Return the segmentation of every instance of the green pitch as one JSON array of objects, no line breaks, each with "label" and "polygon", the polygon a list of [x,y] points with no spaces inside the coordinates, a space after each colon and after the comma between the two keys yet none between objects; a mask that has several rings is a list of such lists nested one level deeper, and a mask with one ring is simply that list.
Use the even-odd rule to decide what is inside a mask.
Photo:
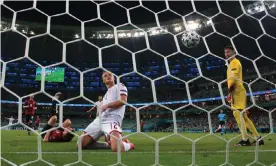
[{"label": "green pitch", "polygon": [[[1,156],[19,165],[26,162],[37,159],[37,137],[33,132],[31,136],[28,136],[26,131],[1,131]],[[225,152],[226,142],[212,135],[208,136],[204,133],[195,134],[193,133],[181,133],[181,135],[193,140],[199,138],[203,138],[196,142],[196,165],[209,166],[213,166],[223,164],[225,161]],[[177,166],[190,165],[192,162],[192,144],[191,142],[176,135],[160,141],[159,148],[159,163],[162,165]],[[136,134],[129,137],[129,138],[135,145],[135,150],[130,152],[122,153],[121,159],[123,164],[134,166],[145,166],[155,164],[155,144],[153,140],[141,134]],[[42,158],[47,161],[56,165],[63,165],[77,161],[78,157],[76,146],[76,138],[74,138],[73,142],[67,143],[42,143]],[[239,166],[245,165],[253,162],[255,158],[254,147],[235,147],[232,145],[239,141],[239,138],[231,140],[229,150],[229,159],[231,164]],[[95,166],[103,166],[117,163],[117,154],[106,150],[85,150],[82,152],[83,161]],[[265,142],[265,146],[259,147],[259,162],[268,165],[276,164],[276,134],[271,134],[264,138]],[[157,139],[167,136],[173,133],[144,133]],[[237,136],[236,134],[227,134],[221,137],[228,140],[229,140]],[[29,165],[36,166],[43,166],[47,164],[41,162],[37,162]],[[9,165],[1,159],[1,165],[4,166]],[[78,163],[77,166],[85,164]],[[218,133],[217,136],[221,136]]]}]

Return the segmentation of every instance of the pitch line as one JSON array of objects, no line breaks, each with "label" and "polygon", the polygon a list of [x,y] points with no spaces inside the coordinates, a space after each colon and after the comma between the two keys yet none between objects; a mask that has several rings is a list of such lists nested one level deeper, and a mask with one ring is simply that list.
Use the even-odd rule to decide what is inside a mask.
[{"label": "pitch line", "polygon": [[[165,152],[159,152],[159,154],[186,154],[184,153],[188,154],[193,152],[191,151],[169,151]],[[42,154],[58,154],[65,155],[78,154],[78,152],[42,152]],[[37,152],[1,152],[1,154],[37,154]],[[255,153],[255,150],[236,150],[234,151],[228,151],[231,153]],[[86,152],[85,150],[81,153],[86,154],[114,154],[114,152],[95,152],[97,151],[91,152]],[[226,151],[196,151],[196,153],[200,154],[211,153],[226,153]],[[151,151],[149,152],[129,152],[129,154],[155,154],[155,151]],[[276,150],[258,150],[258,152],[276,152]]]}]

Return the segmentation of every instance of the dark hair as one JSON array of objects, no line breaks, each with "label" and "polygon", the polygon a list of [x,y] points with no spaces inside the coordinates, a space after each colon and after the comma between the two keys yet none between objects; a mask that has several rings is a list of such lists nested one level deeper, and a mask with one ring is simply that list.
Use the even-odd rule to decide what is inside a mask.
[{"label": "dark hair", "polygon": [[225,49],[229,49],[233,51],[235,51],[232,45],[228,45],[223,48]]},{"label": "dark hair", "polygon": [[[75,135],[70,133],[69,131],[63,138],[63,141],[68,142],[70,142],[73,138]],[[70,131],[73,132],[74,132],[74,130]]]}]

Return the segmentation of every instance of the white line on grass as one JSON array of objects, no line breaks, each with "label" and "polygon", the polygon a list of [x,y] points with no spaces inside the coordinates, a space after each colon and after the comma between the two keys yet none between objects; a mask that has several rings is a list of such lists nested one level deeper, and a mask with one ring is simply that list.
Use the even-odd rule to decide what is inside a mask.
[{"label": "white line on grass", "polygon": [[[179,154],[188,153],[192,153],[192,151],[168,151],[166,152],[158,152],[161,154]],[[71,154],[78,154],[78,152],[42,152],[42,154],[62,154],[66,155]],[[89,152],[84,150],[82,153],[85,154],[111,154],[115,152],[107,152],[91,151]],[[37,154],[37,152],[1,152],[1,154]],[[255,150],[236,150],[234,151],[228,151],[231,153],[255,153]],[[227,151],[196,151],[196,153],[204,154],[207,153],[224,153]],[[154,150],[149,152],[130,152],[128,153],[135,154],[155,154]],[[276,152],[276,150],[258,150],[258,152]]]}]

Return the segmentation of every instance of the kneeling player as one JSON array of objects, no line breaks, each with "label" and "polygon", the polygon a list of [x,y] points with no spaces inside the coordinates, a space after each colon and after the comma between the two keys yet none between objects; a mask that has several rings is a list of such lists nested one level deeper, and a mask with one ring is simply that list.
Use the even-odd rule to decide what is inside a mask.
[{"label": "kneeling player", "polygon": [[[74,135],[69,132],[68,131],[61,128],[59,128],[48,132],[41,135],[42,137],[44,142],[69,142],[73,139]],[[49,120],[48,122],[43,129],[42,132],[50,129],[53,128],[57,120],[57,116],[52,116]],[[63,123],[63,127],[69,130],[69,131],[74,132],[74,131],[71,127],[71,121],[68,119],[66,119]]]},{"label": "kneeling player", "polygon": [[[83,149],[86,149],[90,144],[94,144],[101,136],[109,134],[113,136],[106,138],[108,138],[107,142],[110,142],[110,147],[113,152],[117,152],[117,138],[121,138],[121,134],[122,130],[120,125],[123,119],[125,110],[125,104],[121,101],[127,102],[127,88],[123,84],[115,85],[114,76],[109,72],[104,72],[102,75],[102,79],[108,90],[104,97],[103,101],[103,105],[101,107],[101,113],[84,131],[82,140],[81,144]],[[134,149],[134,145],[127,140],[120,142],[121,151],[123,152],[128,151]],[[99,116],[101,116],[102,123],[102,131],[100,125],[100,121]],[[119,90],[120,96],[118,93]]]}]

